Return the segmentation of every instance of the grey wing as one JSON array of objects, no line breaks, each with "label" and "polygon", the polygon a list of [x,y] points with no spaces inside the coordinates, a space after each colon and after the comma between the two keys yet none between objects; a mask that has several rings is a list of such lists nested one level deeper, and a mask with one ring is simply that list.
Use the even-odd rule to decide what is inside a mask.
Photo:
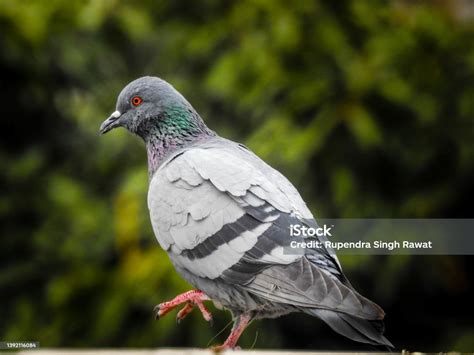
[{"label": "grey wing", "polygon": [[149,205],[153,227],[160,243],[168,252],[174,264],[198,277],[223,282],[243,289],[265,300],[303,308],[335,309],[348,314],[379,320],[381,310],[345,284],[338,262],[326,251],[315,251],[312,257],[287,252],[290,241],[289,225],[302,223],[315,224],[312,216],[299,195],[287,180],[275,174],[269,177],[268,166],[258,166],[258,162],[235,146],[227,144],[217,147],[206,147],[190,149],[175,157],[158,170],[151,182],[149,193]]},{"label": "grey wing", "polygon": [[[279,211],[272,205],[279,205],[283,210],[281,196],[273,196],[263,188],[264,177],[244,161],[238,161],[224,152],[219,152],[209,149],[194,149],[185,152],[171,160],[162,168],[157,171],[150,184],[148,199],[153,228],[161,246],[170,253],[171,257],[183,267],[202,277],[213,279],[220,277],[241,259],[245,253],[250,252],[254,247],[258,248],[257,242],[279,217]],[[272,254],[265,254],[260,263],[273,258],[273,262],[287,264],[296,260],[294,255],[284,255],[276,251]],[[261,197],[267,197],[271,204]],[[266,185],[267,190],[274,188]]]}]

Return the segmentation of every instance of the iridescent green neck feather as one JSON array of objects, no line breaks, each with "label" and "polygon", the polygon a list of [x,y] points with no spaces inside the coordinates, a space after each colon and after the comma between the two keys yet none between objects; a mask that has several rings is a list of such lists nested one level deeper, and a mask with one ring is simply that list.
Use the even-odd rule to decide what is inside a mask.
[{"label": "iridescent green neck feather", "polygon": [[213,131],[208,128],[198,114],[192,107],[180,106],[171,106],[164,111],[159,117],[154,117],[147,120],[147,123],[142,125],[137,133],[143,138],[146,144],[148,157],[149,174],[151,178],[155,172],[167,157],[173,153],[197,141],[204,140],[217,135]]}]

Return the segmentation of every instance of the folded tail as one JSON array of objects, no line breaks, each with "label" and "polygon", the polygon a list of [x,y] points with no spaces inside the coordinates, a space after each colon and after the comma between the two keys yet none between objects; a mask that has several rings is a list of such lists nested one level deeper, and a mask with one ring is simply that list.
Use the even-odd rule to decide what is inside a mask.
[{"label": "folded tail", "polygon": [[394,348],[393,344],[388,339],[383,336],[384,328],[383,320],[368,320],[350,315],[334,311],[322,309],[310,309],[305,311],[305,312],[321,319],[335,331],[355,341],[376,345],[380,345]]}]

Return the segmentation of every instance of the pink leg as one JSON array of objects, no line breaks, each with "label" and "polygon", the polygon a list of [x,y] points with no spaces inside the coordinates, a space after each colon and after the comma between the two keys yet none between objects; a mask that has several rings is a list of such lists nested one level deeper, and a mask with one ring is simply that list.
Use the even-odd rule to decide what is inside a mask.
[{"label": "pink leg", "polygon": [[213,347],[212,350],[219,352],[224,350],[236,348],[237,343],[239,339],[243,332],[249,324],[251,320],[251,316],[247,314],[241,314],[235,322],[232,330],[230,334],[226,340],[223,345]]},{"label": "pink leg", "polygon": [[205,301],[210,300],[208,296],[203,292],[199,290],[192,290],[176,296],[172,301],[164,302],[156,306],[154,310],[157,319],[163,316],[171,311],[180,305],[186,303],[185,307],[182,308],[178,314],[177,317],[178,322],[186,316],[193,308],[197,304],[205,320],[210,321],[212,320],[212,316],[209,310],[204,306],[202,302]]}]

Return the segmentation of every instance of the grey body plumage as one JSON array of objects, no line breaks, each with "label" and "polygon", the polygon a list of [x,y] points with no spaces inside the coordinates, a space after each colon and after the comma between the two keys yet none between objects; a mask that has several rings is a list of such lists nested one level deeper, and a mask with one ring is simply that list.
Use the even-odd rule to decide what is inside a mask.
[{"label": "grey body plumage", "polygon": [[[176,270],[190,283],[219,305],[231,311],[235,317],[246,313],[254,319],[276,317],[293,312],[303,312],[320,318],[336,331],[356,341],[377,345],[393,346],[383,335],[384,310],[356,292],[344,275],[336,256],[332,250],[305,250],[304,255],[285,252],[294,238],[289,236],[290,224],[304,224],[308,226],[317,226],[312,214],[295,188],[286,178],[242,145],[220,137],[208,128],[191,105],[169,84],[159,78],[143,77],[129,84],[119,95],[116,112],[100,127],[103,133],[120,125],[143,138],[147,146],[150,177],[148,204],[153,229],[160,245],[168,254]],[[136,107],[131,103],[135,96],[143,101]]]}]

